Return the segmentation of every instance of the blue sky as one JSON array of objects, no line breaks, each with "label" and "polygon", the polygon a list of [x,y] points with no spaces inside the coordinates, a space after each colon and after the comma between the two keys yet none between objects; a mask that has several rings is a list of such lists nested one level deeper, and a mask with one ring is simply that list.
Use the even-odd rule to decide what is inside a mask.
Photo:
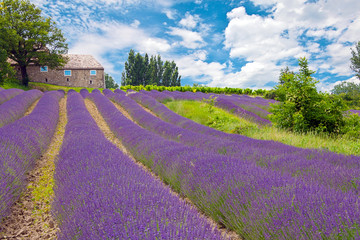
[{"label": "blue sky", "polygon": [[202,0],[34,0],[30,1],[42,9],[44,15],[51,16],[62,30],[69,44],[69,53],[78,54],[93,54],[109,74],[113,76],[117,82],[121,82],[121,74],[130,49],[151,55],[160,54],[164,60],[173,60],[177,63],[182,79],[182,85],[195,83],[221,87],[260,88],[270,89],[277,83],[280,70],[288,65],[292,70],[297,71],[297,57],[308,57],[311,69],[318,71],[315,77],[320,81],[318,88],[323,91],[331,90],[333,86],[341,81],[358,81],[350,68],[351,47],[360,39],[360,0],[242,0],[238,1]]}]

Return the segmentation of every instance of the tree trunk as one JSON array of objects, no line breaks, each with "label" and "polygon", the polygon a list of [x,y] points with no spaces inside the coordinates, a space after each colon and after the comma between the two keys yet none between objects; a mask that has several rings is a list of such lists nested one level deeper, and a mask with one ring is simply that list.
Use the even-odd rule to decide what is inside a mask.
[{"label": "tree trunk", "polygon": [[21,72],[22,78],[22,84],[27,87],[28,86],[29,78],[27,72],[26,65],[20,65]]}]

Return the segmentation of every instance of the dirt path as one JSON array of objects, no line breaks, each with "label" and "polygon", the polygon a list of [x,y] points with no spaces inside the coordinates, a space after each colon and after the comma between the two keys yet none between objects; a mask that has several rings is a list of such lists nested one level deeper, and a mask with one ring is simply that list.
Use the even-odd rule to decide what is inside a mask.
[{"label": "dirt path", "polygon": [[[157,176],[148,168],[144,165],[136,160],[127,150],[121,142],[112,132],[104,119],[100,113],[97,109],[96,105],[89,99],[85,99],[85,104],[89,112],[92,116],[101,130],[102,130],[106,138],[120,149],[135,163],[143,169],[148,172],[164,186],[169,189],[170,192],[178,197],[183,199],[194,208],[197,209],[192,203],[189,199],[180,197],[180,195],[173,191],[169,186],[162,182],[162,180]],[[235,233],[227,230],[220,226],[210,218],[201,213],[200,213],[213,227],[218,229],[226,239],[227,238],[230,240],[240,240],[241,238]],[[131,120],[133,121],[127,112],[118,104],[114,103],[115,107]]]},{"label": "dirt path", "polygon": [[40,98],[37,100],[32,104],[31,105],[25,113],[24,116],[27,116],[28,115],[33,111],[40,99]]},{"label": "dirt path", "polygon": [[[29,173],[27,178],[29,183],[27,188],[15,205],[12,208],[12,213],[1,223],[5,230],[0,235],[0,239],[33,240],[44,239],[48,240],[56,238],[56,233],[58,229],[55,222],[52,218],[50,211],[53,194],[53,187],[54,181],[53,177],[55,166],[54,162],[55,158],[59,152],[62,143],[67,121],[66,112],[66,98],[60,99],[60,112],[59,121],[53,137],[48,149],[40,159],[36,163],[34,170]],[[35,106],[37,102],[33,104]]]}]

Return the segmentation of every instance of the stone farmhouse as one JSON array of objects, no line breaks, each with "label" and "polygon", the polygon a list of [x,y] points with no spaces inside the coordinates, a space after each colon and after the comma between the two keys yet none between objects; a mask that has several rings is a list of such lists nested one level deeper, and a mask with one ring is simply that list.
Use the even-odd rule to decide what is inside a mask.
[{"label": "stone farmhouse", "polygon": [[[65,55],[68,59],[67,64],[63,67],[56,69],[51,69],[47,66],[41,66],[31,65],[27,67],[27,71],[29,78],[31,82],[38,82],[71,87],[78,87],[101,88],[105,88],[105,79],[104,68],[93,56],[89,55],[67,54]],[[17,73],[17,77],[21,80],[21,75],[20,68],[14,64],[15,69]]]}]

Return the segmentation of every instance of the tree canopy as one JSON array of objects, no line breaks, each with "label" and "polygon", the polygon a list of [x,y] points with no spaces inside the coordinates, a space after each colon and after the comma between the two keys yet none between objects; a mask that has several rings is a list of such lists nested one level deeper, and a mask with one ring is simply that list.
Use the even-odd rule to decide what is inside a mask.
[{"label": "tree canopy", "polygon": [[125,68],[122,74],[122,78],[121,85],[134,85],[132,86],[145,85],[170,86],[181,86],[181,76],[179,75],[178,68],[173,60],[172,62],[167,61],[163,62],[160,55],[156,56],[152,56],[149,58],[147,52],[144,57],[139,53],[135,53],[134,49],[129,51],[128,59],[125,63]]},{"label": "tree canopy", "polygon": [[334,86],[334,87],[331,91],[332,94],[334,94],[338,95],[343,98],[348,105],[352,108],[359,108],[360,106],[360,85],[359,83],[347,82],[343,82],[339,84]]},{"label": "tree canopy", "polygon": [[13,69],[10,64],[10,63],[7,62],[7,54],[5,50],[4,49],[0,49],[0,85],[2,85],[7,79],[11,79],[15,77],[14,76],[15,73]]},{"label": "tree canopy", "polygon": [[351,49],[352,56],[350,60],[351,62],[351,66],[350,66],[353,71],[355,71],[357,77],[360,79],[360,41],[358,41],[355,47],[355,49]]},{"label": "tree canopy", "polygon": [[61,30],[56,27],[56,23],[49,18],[43,17],[41,14],[41,10],[27,0],[1,0],[0,5],[0,48],[5,50],[8,57],[17,63],[21,71],[23,85],[27,86],[29,81],[29,80],[26,68],[31,64],[53,68],[64,65],[67,59],[61,55],[67,53],[68,48]]},{"label": "tree canopy", "polygon": [[105,86],[108,90],[110,88],[116,89],[120,87],[119,86],[115,81],[112,76],[108,75],[110,74],[105,73]]},{"label": "tree canopy", "polygon": [[346,123],[343,113],[346,109],[346,106],[340,97],[318,92],[316,88],[316,84],[318,81],[311,75],[316,73],[308,68],[308,63],[306,58],[299,58],[299,63],[300,69],[298,73],[287,75],[286,81],[280,81],[280,84],[276,86],[275,90],[280,92],[282,97],[278,99],[281,102],[278,104],[274,104],[271,110],[273,114],[269,116],[275,126],[297,132],[304,132],[313,131],[318,132],[339,133],[343,130]]}]

